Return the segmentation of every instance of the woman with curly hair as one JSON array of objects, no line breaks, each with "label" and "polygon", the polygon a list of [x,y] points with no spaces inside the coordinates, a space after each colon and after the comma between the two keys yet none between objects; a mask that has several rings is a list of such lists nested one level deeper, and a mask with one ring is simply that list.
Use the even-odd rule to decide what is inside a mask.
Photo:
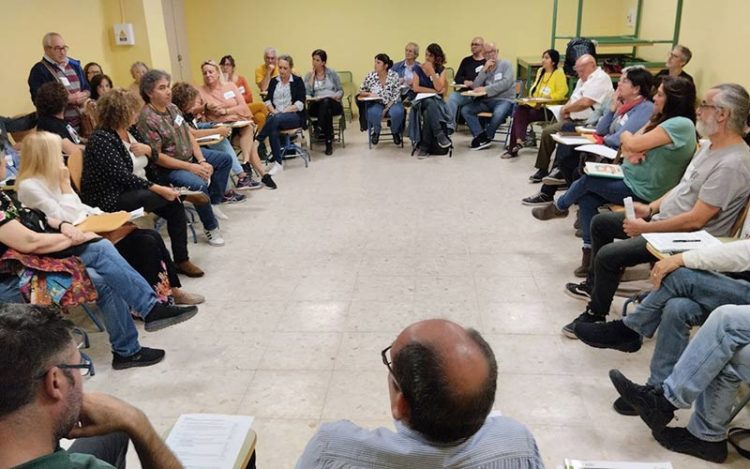
[{"label": "woman with curly hair", "polygon": [[[148,166],[159,157],[157,150],[144,143],[144,139],[133,125],[139,116],[139,101],[130,93],[121,89],[115,89],[101,97],[97,104],[99,127],[92,135],[84,155],[81,192],[84,202],[110,212],[121,210],[129,211],[142,207],[148,212],[152,212],[166,220],[177,271],[191,277],[200,277],[205,273],[189,260],[187,245],[187,233],[185,213],[177,190],[151,182],[146,176]],[[190,200],[195,204],[208,204],[208,197],[201,193]]]}]

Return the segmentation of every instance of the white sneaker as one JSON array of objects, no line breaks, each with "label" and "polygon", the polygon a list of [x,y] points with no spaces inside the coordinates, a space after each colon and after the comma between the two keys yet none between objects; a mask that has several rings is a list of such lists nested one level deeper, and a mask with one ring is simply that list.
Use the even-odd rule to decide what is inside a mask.
[{"label": "white sneaker", "polygon": [[212,230],[204,230],[204,233],[208,240],[208,243],[213,246],[224,246],[225,242],[221,235],[219,228],[216,228]]},{"label": "white sneaker", "polygon": [[266,172],[272,176],[276,175],[278,173],[283,171],[283,165],[277,162],[274,162],[270,169]]},{"label": "white sneaker", "polygon": [[222,220],[228,220],[229,218],[228,216],[221,211],[218,205],[212,205],[212,210],[216,218]]}]

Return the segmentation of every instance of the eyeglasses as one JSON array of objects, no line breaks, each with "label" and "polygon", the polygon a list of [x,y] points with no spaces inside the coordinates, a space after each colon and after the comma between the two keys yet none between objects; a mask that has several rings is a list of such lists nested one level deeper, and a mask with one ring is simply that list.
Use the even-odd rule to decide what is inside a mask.
[{"label": "eyeglasses", "polygon": [[65,45],[66,46],[46,46],[46,47],[55,51],[58,52],[68,51],[69,50],[69,46]]},{"label": "eyeglasses", "polygon": [[483,46],[483,43],[478,43],[472,42],[471,45],[472,47],[479,46]]},{"label": "eyeglasses", "polygon": [[702,110],[706,108],[720,109],[720,107],[713,104],[709,104],[704,101],[700,101],[702,102],[698,105],[698,108]]},{"label": "eyeglasses", "polygon": [[[79,370],[81,376],[95,376],[95,371],[93,361],[85,354],[81,353],[81,364],[57,364],[52,366],[62,369],[75,369]],[[51,368],[50,368],[36,376],[37,379],[41,379],[49,372]]]},{"label": "eyeglasses", "polygon": [[388,369],[390,374],[393,378],[394,382],[398,388],[400,387],[397,380],[394,372],[392,368],[392,360],[389,360],[388,355],[389,350],[393,347],[390,345],[383,350],[382,349],[381,355],[382,361]]}]

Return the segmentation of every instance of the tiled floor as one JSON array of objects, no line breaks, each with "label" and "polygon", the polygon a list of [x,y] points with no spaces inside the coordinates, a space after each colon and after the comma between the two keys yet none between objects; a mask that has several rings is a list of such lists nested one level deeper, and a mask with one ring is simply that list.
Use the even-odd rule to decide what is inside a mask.
[{"label": "tiled floor", "polygon": [[[87,389],[111,392],[144,409],[161,432],[167,430],[179,414],[189,412],[242,413],[256,416],[260,468],[291,468],[319,423],[344,418],[370,427],[391,426],[385,372],[378,354],[404,326],[423,318],[442,317],[479,329],[493,346],[501,369],[495,408],[527,424],[535,435],[546,464],[553,469],[566,457],[672,461],[676,468],[705,468],[714,466],[661,449],[638,419],[619,416],[610,409],[616,394],[606,375],[615,366],[637,381],[646,379],[653,343],[634,355],[597,350],[560,336],[560,327],[582,311],[583,304],[564,295],[561,290],[579,261],[580,240],[573,237],[572,218],[544,223],[534,220],[519,200],[539,187],[528,184],[535,152],[526,149],[518,160],[500,160],[498,146],[482,152],[467,151],[468,135],[457,136],[455,155],[419,160],[384,139],[378,148],[368,151],[364,136],[349,128],[346,147],[326,158],[318,149],[308,170],[295,160],[276,178],[280,190],[251,192],[248,202],[224,208],[231,220],[221,223],[228,246],[215,249],[204,243],[190,246],[192,259],[208,273],[202,280],[185,279],[185,287],[208,297],[198,316],[188,322],[152,335],[141,331],[142,343],[167,349],[166,361],[154,367],[112,372],[106,336],[93,333],[97,375],[86,383]],[[732,451],[726,467],[747,467]],[[744,412],[737,423],[750,425],[750,413]],[[688,413],[682,413],[679,424],[685,424]]]}]

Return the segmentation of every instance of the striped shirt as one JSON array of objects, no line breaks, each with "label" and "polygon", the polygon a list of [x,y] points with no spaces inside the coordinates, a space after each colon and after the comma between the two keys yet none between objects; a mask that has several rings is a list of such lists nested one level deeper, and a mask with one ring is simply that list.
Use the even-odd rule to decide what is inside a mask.
[{"label": "striped shirt", "polygon": [[[67,59],[63,64],[57,64],[53,61],[49,60],[45,56],[42,60],[55,72],[55,77],[57,81],[63,84],[70,94],[76,93],[82,90],[81,84],[75,70]],[[81,113],[79,107],[74,104],[68,104],[65,109],[64,114],[64,120],[70,124],[76,131],[80,131],[81,117]]]},{"label": "striped shirt", "polygon": [[501,416],[491,416],[480,429],[468,439],[458,444],[444,445],[429,442],[425,437],[398,421],[395,422],[396,433],[384,428],[369,431],[359,427],[349,421],[341,421],[321,425],[320,429],[311,440],[296,465],[297,469],[317,468],[322,469],[398,469],[402,468],[417,469],[451,468],[456,469],[480,468],[485,469],[529,469],[544,468],[535,440],[527,428],[515,420]]}]

